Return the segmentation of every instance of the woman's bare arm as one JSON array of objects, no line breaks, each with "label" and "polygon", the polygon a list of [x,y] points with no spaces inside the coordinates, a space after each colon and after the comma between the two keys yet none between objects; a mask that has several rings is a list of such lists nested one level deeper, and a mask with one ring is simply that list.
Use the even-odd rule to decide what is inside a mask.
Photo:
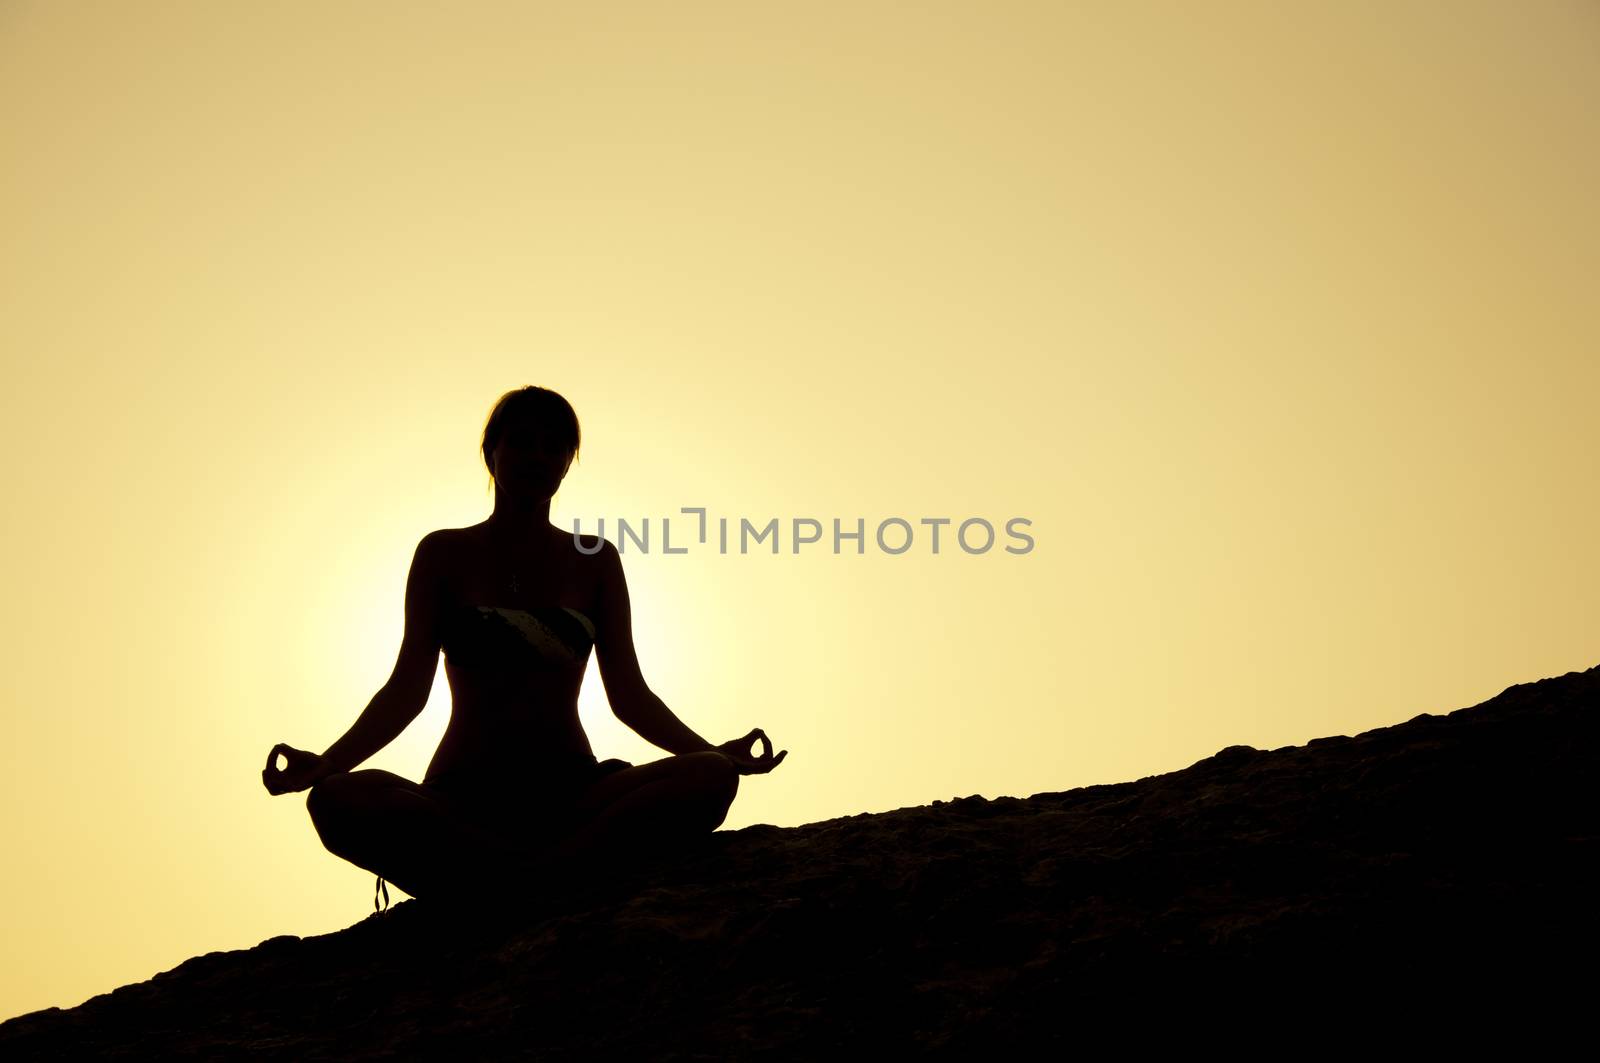
[{"label": "woman's bare arm", "polygon": [[424,709],[437,671],[441,640],[439,621],[442,603],[442,568],[440,532],[432,532],[422,538],[415,550],[405,592],[405,631],[395,669],[349,730],[322,754],[326,774],[350,771],[390,743]]},{"label": "woman's bare arm", "polygon": [[603,540],[599,553],[599,615],[596,621],[596,656],[603,684],[614,715],[646,740],[674,754],[692,753],[716,748],[681,721],[648,686],[642,676],[631,633],[631,604],[619,554],[612,543]]}]

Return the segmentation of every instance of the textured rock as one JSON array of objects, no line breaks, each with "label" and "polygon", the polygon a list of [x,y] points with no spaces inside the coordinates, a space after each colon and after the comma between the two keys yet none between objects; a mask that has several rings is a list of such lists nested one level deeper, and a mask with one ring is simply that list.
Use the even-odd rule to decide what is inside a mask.
[{"label": "textured rock", "polygon": [[971,797],[787,828],[757,826],[715,834],[706,852],[619,876],[603,886],[469,917],[410,899],[333,935],[272,938],[249,950],[211,953],[68,1010],[48,1009],[0,1023],[0,1054],[7,1058],[204,1058],[369,1059],[450,1058],[816,1059],[825,1055],[960,1058],[1099,1043],[1238,1041],[1292,1028],[1296,1050],[1384,1028],[1391,1046],[1408,1036],[1427,1044],[1519,1031],[1527,1045],[1580,1021],[1596,951],[1597,809],[1595,798],[1600,668],[1516,686],[1479,706],[1270,752],[1232,745],[1180,772],[1022,799]]}]

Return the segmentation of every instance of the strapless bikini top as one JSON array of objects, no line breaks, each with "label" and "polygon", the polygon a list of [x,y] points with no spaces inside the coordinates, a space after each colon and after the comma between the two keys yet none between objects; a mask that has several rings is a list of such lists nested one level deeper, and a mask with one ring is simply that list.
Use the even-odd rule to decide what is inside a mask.
[{"label": "strapless bikini top", "polygon": [[502,667],[522,664],[536,669],[584,664],[595,639],[595,625],[583,612],[566,606],[542,606],[530,610],[501,606],[467,605],[454,609],[442,640],[442,648],[449,663],[468,668],[484,666]]}]

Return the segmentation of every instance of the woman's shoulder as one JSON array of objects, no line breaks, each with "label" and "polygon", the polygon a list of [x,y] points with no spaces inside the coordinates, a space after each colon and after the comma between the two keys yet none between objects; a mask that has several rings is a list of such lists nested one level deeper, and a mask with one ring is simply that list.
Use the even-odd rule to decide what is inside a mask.
[{"label": "woman's shoulder", "polygon": [[451,587],[457,586],[462,577],[465,564],[471,555],[468,528],[440,528],[422,535],[417,548],[418,557],[428,557],[428,564],[438,578]]},{"label": "woman's shoulder", "polygon": [[597,534],[574,533],[573,539],[579,550],[587,556],[592,556],[600,551],[602,544],[608,542]]},{"label": "woman's shoulder", "polygon": [[440,528],[427,532],[421,539],[421,545],[444,551],[470,544],[475,539],[475,527],[455,527],[453,528]]},{"label": "woman's shoulder", "polygon": [[[425,542],[430,541],[444,547],[457,549],[482,547],[486,539],[487,529],[485,522],[470,526],[438,529],[426,534],[423,538]],[[601,535],[588,533],[568,532],[552,527],[552,534],[560,541],[573,543],[573,552],[583,558],[594,558],[608,547],[614,550],[614,546]]]},{"label": "woman's shoulder", "polygon": [[420,554],[425,551],[432,559],[432,565],[449,585],[457,586],[470,581],[470,574],[483,552],[482,538],[478,526],[437,528],[423,536],[418,548]]}]

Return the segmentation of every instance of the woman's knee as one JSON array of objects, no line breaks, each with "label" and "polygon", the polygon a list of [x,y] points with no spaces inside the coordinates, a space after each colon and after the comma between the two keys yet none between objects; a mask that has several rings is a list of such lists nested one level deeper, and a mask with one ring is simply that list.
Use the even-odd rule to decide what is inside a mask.
[{"label": "woman's knee", "polygon": [[707,792],[722,801],[726,805],[731,804],[736,796],[740,777],[737,768],[732,759],[720,751],[710,750],[686,755],[695,761],[695,769]]},{"label": "woman's knee", "polygon": [[349,787],[345,780],[348,773],[339,773],[324,777],[312,786],[307,794],[306,807],[309,815],[318,832],[326,838],[329,829],[349,805],[344,796]]},{"label": "woman's knee", "polygon": [[370,803],[367,796],[380,780],[375,777],[381,773],[371,768],[356,771],[335,773],[324,777],[311,787],[307,795],[307,810],[319,830],[329,825],[338,823]]}]

